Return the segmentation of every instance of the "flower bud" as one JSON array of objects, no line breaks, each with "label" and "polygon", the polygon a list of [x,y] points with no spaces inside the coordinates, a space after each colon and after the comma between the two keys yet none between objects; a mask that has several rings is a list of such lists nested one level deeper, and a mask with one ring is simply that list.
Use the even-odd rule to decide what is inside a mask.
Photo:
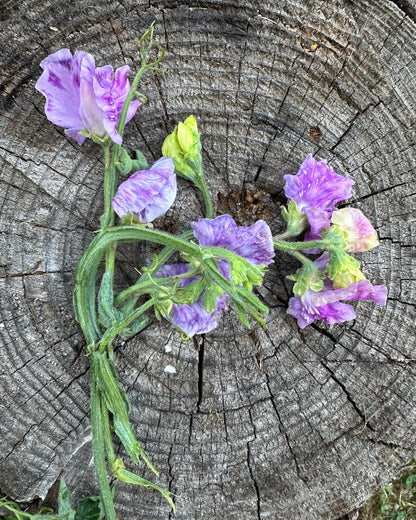
[{"label": "flower bud", "polygon": [[356,282],[365,279],[365,277],[361,270],[357,268],[351,268],[348,272],[344,273],[338,272],[333,279],[333,289],[345,288],[346,289]]},{"label": "flower bud", "polygon": [[183,122],[179,122],[172,133],[166,137],[162,147],[162,154],[166,157],[172,158],[174,162],[176,173],[185,178],[191,180],[195,180],[200,170],[202,160],[200,151],[201,151],[200,135],[198,131],[195,117],[191,115]]},{"label": "flower bud", "polygon": [[370,222],[360,210],[355,208],[343,208],[334,212],[331,218],[331,223],[338,226],[347,233],[346,240],[346,246],[345,250],[348,252],[359,252],[368,251],[379,244],[377,234]]}]

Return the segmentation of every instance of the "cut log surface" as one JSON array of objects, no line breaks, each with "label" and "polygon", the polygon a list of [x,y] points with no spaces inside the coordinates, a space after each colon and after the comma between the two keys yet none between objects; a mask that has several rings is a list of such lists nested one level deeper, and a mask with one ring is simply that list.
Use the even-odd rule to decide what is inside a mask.
[{"label": "cut log surface", "polygon": [[[99,146],[87,141],[81,148],[44,117],[44,98],[34,87],[41,59],[63,47],[93,53],[97,66],[129,64],[135,72],[141,64],[135,42],[154,19],[158,41],[166,48],[163,74],[145,76],[139,88],[149,99],[127,127],[124,143],[129,150],[139,148],[151,161],[160,158],[162,140],[177,122],[195,113],[202,135],[205,175],[218,213],[229,213],[243,226],[263,217],[276,234],[284,229],[279,206],[285,202],[283,174],[295,174],[308,153],[326,160],[337,173],[354,178],[353,198],[345,204],[359,208],[372,220],[380,236],[380,247],[358,256],[369,280],[388,285],[388,305],[383,308],[367,302],[356,302],[356,320],[331,327],[319,322],[301,331],[286,310],[292,283],[284,278],[298,267],[295,261],[279,253],[259,294],[270,307],[266,328],[244,329],[232,310],[224,315],[216,331],[186,342],[166,323],[153,322],[143,333],[116,343],[116,363],[132,404],[131,420],[138,437],[160,474],[158,483],[174,492],[178,520],[335,519],[356,507],[393,476],[414,451],[416,436],[415,265],[416,205],[416,6],[408,0],[262,1],[258,0],[106,1],[11,0],[0,7],[1,25],[0,48],[2,109],[0,123],[1,204],[0,209],[0,349],[0,490],[21,503],[45,496],[59,477],[64,477],[75,498],[97,493],[92,459],[89,411],[89,367],[85,343],[71,307],[76,264],[94,236],[103,207],[103,158]],[[173,519],[167,502],[157,493],[117,482],[115,498],[119,519]],[[203,215],[202,200],[193,188],[181,180],[176,205],[155,225],[178,234]],[[131,285],[153,250],[146,243],[119,247],[117,288]],[[164,371],[166,364],[176,367],[174,375]],[[142,465],[136,471],[151,479]]]}]

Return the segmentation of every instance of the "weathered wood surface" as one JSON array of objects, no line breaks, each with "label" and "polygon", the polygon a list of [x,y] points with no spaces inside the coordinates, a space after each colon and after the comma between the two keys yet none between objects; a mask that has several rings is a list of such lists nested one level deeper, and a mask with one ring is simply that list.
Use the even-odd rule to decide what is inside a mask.
[{"label": "weathered wood surface", "polygon": [[[355,179],[352,204],[371,217],[380,235],[380,248],[360,256],[369,279],[389,286],[387,308],[358,302],[356,321],[331,328],[318,324],[301,332],[285,310],[291,287],[284,277],[295,267],[286,257],[277,257],[261,295],[271,308],[266,330],[245,331],[232,314],[226,314],[218,331],[186,343],[165,324],[154,324],[141,335],[119,344],[116,360],[133,405],[132,420],[139,437],[161,474],[160,483],[176,493],[177,519],[334,519],[363,502],[378,486],[387,482],[414,450],[416,437],[415,268],[416,73],[415,8],[410,2],[361,0],[261,2],[253,0],[160,2],[133,0],[91,2],[17,0],[2,4],[0,48],[2,100],[0,143],[1,170],[0,245],[1,282],[0,437],[0,490],[21,502],[44,496],[61,475],[78,497],[96,492],[92,465],[88,399],[89,377],[85,346],[71,309],[75,265],[92,238],[102,209],[102,159],[98,147],[88,142],[80,147],[44,118],[44,99],[34,88],[41,59],[60,48],[82,49],[94,54],[98,65],[127,63],[138,69],[138,57],[133,40],[155,19],[158,38],[167,50],[164,74],[145,78],[141,88],[149,100],[129,126],[125,144],[139,148],[150,158],[159,158],[162,139],[177,121],[194,112],[202,130],[207,180],[219,211],[233,214],[243,225],[263,216],[276,233],[283,228],[278,205],[283,202],[283,174],[296,172],[307,152],[328,160],[337,172]],[[116,498],[120,519],[170,519],[169,507],[157,494],[118,483]],[[180,231],[201,214],[200,200],[186,184],[181,182],[181,195],[166,221],[168,230]],[[148,249],[131,246],[120,251],[120,286],[132,281]],[[163,370],[170,363],[178,372],[168,376]],[[260,192],[255,205],[247,189]]]}]

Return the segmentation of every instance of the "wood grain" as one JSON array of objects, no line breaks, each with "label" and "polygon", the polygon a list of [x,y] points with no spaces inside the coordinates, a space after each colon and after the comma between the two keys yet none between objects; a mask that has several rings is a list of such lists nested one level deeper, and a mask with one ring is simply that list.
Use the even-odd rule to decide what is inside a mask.
[{"label": "wood grain", "polygon": [[[415,450],[415,334],[416,272],[415,261],[416,80],[415,3],[385,0],[283,1],[140,1],[72,2],[23,0],[6,2],[1,9],[0,61],[2,108],[0,119],[0,262],[1,276],[0,437],[0,490],[20,502],[44,496],[62,475],[77,498],[96,491],[92,462],[88,396],[89,376],[85,345],[71,308],[75,266],[92,237],[102,210],[103,161],[97,146],[89,142],[80,147],[44,118],[42,96],[34,89],[41,59],[64,46],[93,53],[98,65],[127,63],[137,70],[139,59],[134,41],[154,19],[159,40],[167,50],[163,75],[145,77],[140,89],[150,99],[128,126],[125,142],[129,149],[140,148],[150,160],[159,158],[164,135],[191,112],[197,116],[202,134],[207,182],[219,211],[231,213],[244,226],[264,217],[276,233],[283,229],[279,205],[284,203],[283,174],[294,174],[307,153],[326,159],[337,172],[355,179],[351,203],[370,216],[380,236],[380,247],[360,256],[365,274],[375,283],[386,283],[390,292],[386,309],[359,301],[356,321],[331,327],[318,323],[301,332],[286,311],[291,285],[285,278],[296,266],[290,259],[279,255],[260,294],[271,308],[266,329],[245,330],[229,312],[215,332],[185,343],[167,324],[154,323],[140,335],[117,344],[117,364],[133,405],[132,420],[136,432],[161,475],[159,483],[174,492],[178,519],[335,519],[362,503],[380,485],[386,483]],[[120,518],[161,520],[173,517],[167,504],[156,494],[117,483],[116,503]],[[160,226],[178,233],[201,215],[201,199],[185,182],[180,182],[180,197]],[[148,245],[131,245],[119,251],[119,288],[133,281],[152,250]],[[163,371],[168,363],[178,370],[171,376]]]}]

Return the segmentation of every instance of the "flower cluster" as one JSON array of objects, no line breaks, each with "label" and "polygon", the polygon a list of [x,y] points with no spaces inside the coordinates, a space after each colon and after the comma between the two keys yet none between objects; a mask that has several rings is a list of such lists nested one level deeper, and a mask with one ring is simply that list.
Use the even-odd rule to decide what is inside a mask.
[{"label": "flower cluster", "polygon": [[[249,227],[238,226],[230,215],[223,215],[213,219],[201,219],[197,222],[193,222],[194,235],[201,246],[208,246],[221,247],[233,252],[257,266],[270,264],[274,256],[274,249],[271,231],[267,223],[261,220]],[[218,326],[218,320],[221,311],[227,308],[230,299],[226,293],[214,295],[215,301],[214,308],[208,311],[204,300],[207,292],[210,288],[205,287],[200,297],[192,303],[179,305],[173,304],[169,314],[169,318],[173,325],[184,332],[190,337],[196,334],[208,333]],[[158,273],[157,277],[173,276],[186,273],[189,269],[189,264],[174,264],[163,266]],[[218,259],[218,270],[226,279],[231,280],[230,265],[227,260]],[[194,281],[197,277],[190,277],[181,281],[182,288]]]},{"label": "flower cluster", "polygon": [[[369,221],[359,209],[347,208],[337,209],[335,204],[351,197],[351,188],[353,180],[336,174],[324,161],[318,162],[309,154],[296,175],[285,175],[285,195],[291,200],[285,213],[287,222],[300,222],[302,214],[306,216],[305,251],[309,253],[323,253],[320,257],[313,261],[301,256],[304,263],[297,273],[289,277],[296,282],[294,289],[295,296],[290,299],[288,312],[297,318],[299,327],[303,328],[319,319],[329,324],[338,323],[354,319],[356,315],[354,309],[340,300],[371,300],[381,305],[386,304],[387,290],[383,285],[373,286],[365,277],[359,268],[359,262],[351,257],[348,253],[364,252],[378,245],[377,233]],[[315,247],[307,248],[307,241]]]}]

